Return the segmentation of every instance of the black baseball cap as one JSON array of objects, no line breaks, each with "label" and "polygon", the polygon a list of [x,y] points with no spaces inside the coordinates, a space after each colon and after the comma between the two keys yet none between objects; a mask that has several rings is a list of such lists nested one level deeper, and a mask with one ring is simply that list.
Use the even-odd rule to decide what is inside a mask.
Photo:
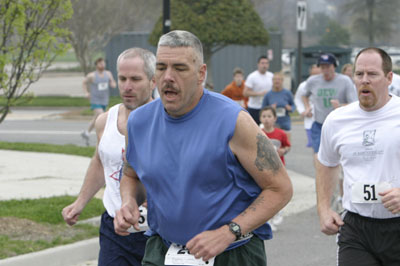
[{"label": "black baseball cap", "polygon": [[337,66],[337,61],[336,57],[332,54],[328,53],[323,53],[325,54],[321,54],[318,60],[317,65],[320,66],[322,64],[333,64],[336,68]]}]

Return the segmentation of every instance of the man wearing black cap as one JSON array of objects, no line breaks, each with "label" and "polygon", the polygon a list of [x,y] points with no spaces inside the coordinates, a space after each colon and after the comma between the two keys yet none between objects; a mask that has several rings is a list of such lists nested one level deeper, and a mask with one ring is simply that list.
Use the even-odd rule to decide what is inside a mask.
[{"label": "man wearing black cap", "polygon": [[320,55],[317,64],[321,69],[321,74],[312,76],[307,79],[306,92],[302,97],[306,110],[305,112],[306,116],[312,116],[310,105],[310,96],[314,107],[314,114],[315,120],[311,128],[312,146],[316,155],[319,149],[321,132],[322,125],[329,113],[333,110],[341,106],[357,100],[357,96],[352,82],[350,78],[342,74],[334,72],[337,65],[337,58],[332,54],[326,53]]}]

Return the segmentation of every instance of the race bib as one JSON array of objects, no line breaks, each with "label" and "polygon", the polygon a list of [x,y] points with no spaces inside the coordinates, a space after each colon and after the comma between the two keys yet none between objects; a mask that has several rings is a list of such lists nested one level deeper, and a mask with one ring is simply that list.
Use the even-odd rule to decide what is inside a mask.
[{"label": "race bib", "polygon": [[108,82],[102,82],[104,83],[99,83],[98,86],[98,90],[101,91],[109,89],[108,88]]},{"label": "race bib", "polygon": [[352,187],[351,201],[354,203],[381,203],[381,196],[379,196],[379,193],[389,189],[391,188],[391,186],[388,182],[374,183],[355,182]]},{"label": "race bib", "polygon": [[184,246],[172,243],[168,251],[167,251],[164,263],[166,265],[185,265],[198,266],[203,265],[210,266],[214,265],[214,263],[215,257],[207,261],[203,261],[200,257],[200,259],[195,259],[194,255],[190,254],[188,249]]},{"label": "race bib", "polygon": [[148,230],[147,214],[147,210],[145,207],[141,206],[139,208],[140,215],[139,220],[139,225],[140,231],[137,231],[132,225],[128,230],[128,232],[132,233],[137,232],[142,232]]},{"label": "race bib", "polygon": [[277,109],[276,107],[276,113],[277,117],[284,117],[286,114],[286,109],[282,107],[278,107]]}]

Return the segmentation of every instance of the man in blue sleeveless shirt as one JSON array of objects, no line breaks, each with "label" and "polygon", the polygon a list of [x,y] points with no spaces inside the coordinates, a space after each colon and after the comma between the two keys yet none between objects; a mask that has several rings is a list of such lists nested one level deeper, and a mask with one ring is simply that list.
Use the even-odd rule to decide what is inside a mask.
[{"label": "man in blue sleeveless shirt", "polygon": [[173,31],[161,37],[158,46],[155,79],[161,98],[131,112],[128,122],[126,161],[120,187],[123,207],[117,211],[114,223],[116,233],[126,236],[131,225],[138,229],[139,215],[138,207],[146,198],[148,203],[148,221],[151,231],[142,265],[207,265],[223,266],[230,265],[266,265],[266,258],[263,240],[272,238],[271,228],[266,222],[288,203],[292,195],[292,188],[290,180],[272,144],[247,112],[234,102],[225,96],[205,90],[202,85],[207,68],[203,61],[202,45],[197,37],[187,31]]}]

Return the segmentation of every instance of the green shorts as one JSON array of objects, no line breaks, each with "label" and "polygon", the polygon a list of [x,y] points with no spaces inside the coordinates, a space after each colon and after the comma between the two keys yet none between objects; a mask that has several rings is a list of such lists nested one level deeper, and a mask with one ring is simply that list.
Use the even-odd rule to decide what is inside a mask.
[{"label": "green shorts", "polygon": [[[259,238],[257,236],[253,236],[251,240],[247,243],[231,250],[226,251],[217,256],[215,260],[214,266],[244,266],[242,265],[251,266],[266,266],[266,254],[264,246],[264,242]],[[142,263],[143,266],[164,266],[165,256],[168,250],[168,248],[163,242],[159,235],[154,235],[148,239],[146,244],[145,253]]]}]

